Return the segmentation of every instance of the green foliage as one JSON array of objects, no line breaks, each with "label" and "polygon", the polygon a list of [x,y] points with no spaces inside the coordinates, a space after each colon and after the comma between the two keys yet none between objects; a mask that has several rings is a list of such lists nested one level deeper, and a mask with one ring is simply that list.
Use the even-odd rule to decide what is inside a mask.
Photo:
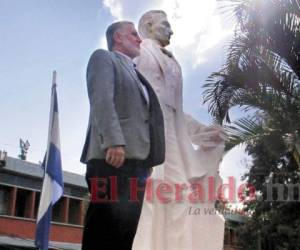
[{"label": "green foliage", "polygon": [[[208,104],[209,111],[216,121],[221,124],[226,123],[225,127],[230,139],[227,145],[228,150],[237,145],[243,143],[247,145],[246,149],[253,159],[252,164],[244,179],[255,187],[258,193],[258,200],[245,203],[245,209],[252,214],[250,219],[240,230],[240,245],[245,249],[262,249],[300,249],[300,202],[278,201],[276,195],[273,201],[268,200],[268,183],[275,182],[284,185],[292,183],[299,183],[300,161],[300,140],[299,136],[300,122],[300,0],[219,0],[222,5],[221,9],[236,19],[235,35],[230,43],[226,62],[220,71],[212,73],[204,86],[204,102]],[[232,122],[230,116],[230,110],[235,107],[239,107],[245,114],[242,118]],[[284,188],[284,199],[288,198],[288,191]],[[247,111],[252,111],[252,115],[247,115]],[[299,198],[299,191],[294,196]]]}]

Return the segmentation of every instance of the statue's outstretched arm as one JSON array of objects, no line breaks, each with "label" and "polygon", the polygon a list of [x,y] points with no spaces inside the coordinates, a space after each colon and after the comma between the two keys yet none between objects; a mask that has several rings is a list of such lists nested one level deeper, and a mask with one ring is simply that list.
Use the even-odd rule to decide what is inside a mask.
[{"label": "statue's outstretched arm", "polygon": [[203,132],[203,131],[206,127],[206,126],[198,121],[190,115],[186,113],[184,113],[185,122],[188,134],[191,137],[198,133]]},{"label": "statue's outstretched arm", "polygon": [[224,144],[225,140],[227,140],[227,135],[222,127],[218,125],[207,126],[201,123],[195,119],[190,115],[185,113],[185,121],[188,134],[193,144],[194,144],[203,148],[204,149],[209,149]]}]

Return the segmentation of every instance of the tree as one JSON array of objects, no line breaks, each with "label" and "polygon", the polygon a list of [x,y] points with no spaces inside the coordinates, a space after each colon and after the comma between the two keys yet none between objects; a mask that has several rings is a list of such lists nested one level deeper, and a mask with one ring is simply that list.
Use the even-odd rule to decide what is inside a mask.
[{"label": "tree", "polygon": [[[230,1],[221,1],[223,10],[227,13],[232,13],[236,19],[235,33],[228,50],[226,63],[220,71],[212,73],[205,85],[204,100],[208,105],[209,111],[220,125],[225,122],[230,138],[227,149],[231,148],[238,144],[243,143],[247,145],[246,149],[253,159],[253,163],[248,173],[244,178],[256,188],[260,200],[252,201],[244,205],[246,210],[252,213],[250,220],[241,228],[240,239],[244,249],[257,249],[257,242],[261,242],[262,249],[300,249],[300,243],[297,237],[300,231],[300,213],[294,211],[299,211],[299,202],[278,201],[276,195],[273,201],[266,201],[268,182],[273,181],[286,186],[291,183],[299,182],[299,162],[300,142],[299,138],[300,118],[300,0],[232,0]],[[244,116],[237,120],[232,122],[230,116],[230,110],[234,107],[240,107],[242,111],[246,111]],[[284,192],[285,199],[289,195],[288,191],[285,187]],[[299,192],[295,192],[294,198],[299,198]]]}]

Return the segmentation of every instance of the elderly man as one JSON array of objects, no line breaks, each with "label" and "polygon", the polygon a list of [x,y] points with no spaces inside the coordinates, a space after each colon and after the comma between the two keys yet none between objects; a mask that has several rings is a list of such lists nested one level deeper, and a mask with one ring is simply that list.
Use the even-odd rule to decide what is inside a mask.
[{"label": "elderly man", "polygon": [[[208,202],[208,181],[211,177],[217,185],[221,183],[218,174],[218,167],[224,148],[224,140],[226,136],[220,126],[205,126],[183,112],[182,88],[183,82],[181,68],[173,54],[165,48],[170,43],[170,39],[173,33],[165,12],[158,9],[144,13],[139,22],[139,32],[142,38],[140,55],[136,61],[139,70],[151,84],[157,94],[163,110],[165,127],[166,143],[166,158],[164,163],[154,169],[152,176],[154,184],[162,181],[177,189],[168,197],[171,201],[162,205],[159,199],[152,202],[145,201],[143,207],[133,250],[221,250],[223,245],[224,219],[217,214],[207,216],[202,211],[214,210],[214,198]],[[201,190],[195,196],[201,198],[200,192],[205,191],[205,200],[199,199],[192,203],[185,197],[181,202],[176,202],[179,193],[190,192],[184,187],[188,187],[193,190]],[[190,209],[202,212],[196,216],[189,214]]]},{"label": "elderly man", "polygon": [[163,162],[165,154],[164,129],[162,112],[157,98],[152,88],[142,75],[135,69],[132,59],[139,55],[141,40],[132,22],[123,21],[115,23],[109,26],[106,32],[107,43],[109,51],[103,50],[98,50],[93,53],[89,61],[87,69],[87,85],[90,104],[90,116],[86,139],[81,159],[82,162],[87,164],[86,178],[92,197],[86,216],[82,245],[82,250],[131,250],[132,244],[140,214],[146,180],[150,168]]}]

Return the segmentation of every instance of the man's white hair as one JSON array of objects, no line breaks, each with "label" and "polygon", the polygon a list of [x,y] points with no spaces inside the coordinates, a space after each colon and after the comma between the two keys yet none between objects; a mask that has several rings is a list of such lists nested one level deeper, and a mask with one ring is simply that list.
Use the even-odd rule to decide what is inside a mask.
[{"label": "man's white hair", "polygon": [[125,25],[135,25],[132,22],[128,21],[120,21],[118,22],[113,23],[107,28],[106,33],[106,37],[108,50],[113,50],[114,44],[115,43],[114,39],[114,35],[116,31],[117,31]]}]

